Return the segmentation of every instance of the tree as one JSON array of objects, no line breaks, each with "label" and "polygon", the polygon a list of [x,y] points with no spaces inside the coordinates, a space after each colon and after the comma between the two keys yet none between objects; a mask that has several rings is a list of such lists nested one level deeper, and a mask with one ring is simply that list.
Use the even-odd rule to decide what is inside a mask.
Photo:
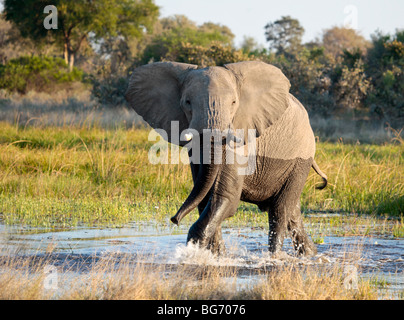
[{"label": "tree", "polygon": [[11,23],[5,20],[2,14],[0,14],[0,64],[5,64],[9,60],[16,57],[19,52],[21,52],[21,49],[26,47],[24,42],[29,42],[27,41],[21,41],[26,39],[23,39],[20,35],[19,31],[14,29]]},{"label": "tree", "polygon": [[161,27],[162,30],[159,32],[170,30],[181,28],[184,29],[196,29],[198,28],[195,22],[191,20],[187,17],[185,15],[181,15],[177,14],[177,15],[170,16],[168,17],[162,18],[159,20]]},{"label": "tree", "polygon": [[290,92],[300,100],[310,114],[320,115],[324,117],[328,117],[333,114],[335,107],[335,101],[331,91],[332,83],[331,75],[333,66],[331,65],[329,60],[324,54],[323,48],[312,45],[310,48],[304,47],[292,56],[284,55],[268,56],[268,62],[275,65],[281,69],[290,81],[291,85]]},{"label": "tree", "polygon": [[43,53],[47,55],[51,55],[59,51],[54,45],[50,45],[46,44],[41,46],[37,45],[30,39],[22,37],[20,31],[15,27],[14,23],[5,20],[4,15],[0,13],[0,63],[5,64],[11,59],[16,58],[23,55],[36,55],[40,53]]},{"label": "tree", "polygon": [[[142,37],[144,30],[150,29],[158,15],[158,7],[150,0],[77,0],[73,1],[55,0],[25,0],[22,5],[20,0],[4,0],[4,10],[6,19],[15,23],[21,32],[22,36],[41,41],[47,38],[55,41],[58,45],[63,47],[64,58],[71,71],[74,64],[75,56],[79,51],[85,41],[91,37],[93,41],[100,41],[104,38],[113,37]],[[53,5],[57,8],[58,20],[58,29],[52,29],[48,30],[43,26],[43,22],[47,15],[43,13],[46,5]]]},{"label": "tree", "polygon": [[160,35],[170,33],[177,36],[191,36],[195,38],[193,40],[197,41],[199,45],[206,44],[210,41],[219,41],[231,46],[235,36],[228,27],[223,25],[217,24],[210,22],[205,23],[199,26],[193,21],[189,19],[183,15],[174,15],[172,16],[160,19],[159,22],[161,26]]},{"label": "tree", "polygon": [[404,30],[397,30],[394,35],[385,35],[379,32],[372,36],[373,47],[368,51],[366,65],[366,71],[371,79],[374,89],[369,98],[369,102],[372,110],[382,118],[388,121],[392,125],[399,127],[404,125]]},{"label": "tree", "polygon": [[365,73],[365,67],[361,57],[360,51],[358,50],[352,53],[345,49],[342,64],[337,66],[335,71],[336,75],[333,91],[337,103],[341,108],[346,110],[350,109],[355,110],[359,109],[367,95],[369,90],[371,90],[371,84]]},{"label": "tree", "polygon": [[203,24],[199,27],[199,31],[202,32],[206,33],[211,35],[212,39],[216,40],[214,41],[219,41],[227,45],[232,45],[233,43],[234,37],[235,37],[231,30],[226,26],[209,22]]},{"label": "tree", "polygon": [[286,52],[291,52],[295,51],[300,48],[303,34],[304,34],[305,29],[301,26],[299,21],[289,16],[282,16],[282,18],[266,25],[265,30],[266,39],[270,44],[270,49],[274,49],[280,54]]},{"label": "tree", "polygon": [[255,38],[247,36],[244,36],[240,47],[243,52],[250,55],[254,55],[259,54],[264,51],[265,51],[265,48],[259,44],[258,43]]},{"label": "tree", "polygon": [[167,60],[171,60],[186,63],[194,64],[198,65],[202,67],[215,66],[222,66],[227,63],[232,63],[250,60],[247,54],[246,54],[241,50],[236,50],[230,46],[224,45],[219,42],[212,42],[210,45],[205,47],[196,45],[189,43],[182,43],[176,52],[171,52],[169,56],[166,56]]},{"label": "tree", "polygon": [[213,43],[219,43],[224,46],[231,48],[233,43],[234,35],[228,27],[212,23],[206,23],[198,27],[196,23],[181,15],[177,15],[172,17],[166,18],[160,20],[160,25],[162,29],[160,33],[155,35],[148,46],[145,49],[140,62],[142,64],[148,63],[150,61],[159,61],[165,59],[175,59],[184,47],[188,48],[188,43],[195,47],[210,48]]},{"label": "tree", "polygon": [[367,40],[355,30],[353,29],[335,26],[333,28],[327,29],[323,31],[322,40],[322,44],[325,49],[326,54],[329,54],[335,58],[339,57],[344,54],[344,50],[348,50],[351,51],[359,48],[364,55],[370,46],[370,42]]}]

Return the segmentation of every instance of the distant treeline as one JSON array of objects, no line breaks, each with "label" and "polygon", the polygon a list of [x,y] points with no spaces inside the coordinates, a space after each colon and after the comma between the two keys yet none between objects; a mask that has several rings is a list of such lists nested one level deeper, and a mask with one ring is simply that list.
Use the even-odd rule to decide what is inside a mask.
[{"label": "distant treeline", "polygon": [[[252,38],[246,37],[240,46],[234,45],[234,35],[228,27],[212,23],[198,25],[184,16],[179,15],[167,18],[159,18],[159,9],[151,0],[131,1],[98,1],[98,6],[88,10],[93,5],[83,0],[74,1],[74,7],[66,8],[73,4],[63,5],[58,13],[60,31],[41,29],[41,34],[33,27],[38,25],[38,15],[30,14],[41,0],[27,0],[23,13],[13,0],[4,0],[4,13],[0,17],[0,89],[4,92],[18,92],[23,94],[30,90],[55,90],[55,84],[61,85],[74,81],[81,81],[91,86],[93,95],[101,104],[114,105],[124,104],[123,96],[128,75],[137,66],[156,61],[174,61],[197,64],[203,67],[248,60],[260,60],[278,66],[291,81],[291,91],[305,106],[311,115],[327,118],[366,120],[376,120],[397,128],[404,127],[404,30],[398,30],[393,34],[386,34],[376,31],[369,42],[355,30],[336,26],[323,31],[322,37],[308,43],[302,43],[304,29],[296,19],[286,16],[265,25],[266,47],[260,45]],[[103,14],[102,6],[113,6],[117,16]],[[54,0],[56,8],[59,1]],[[109,28],[100,28],[101,24]]]}]

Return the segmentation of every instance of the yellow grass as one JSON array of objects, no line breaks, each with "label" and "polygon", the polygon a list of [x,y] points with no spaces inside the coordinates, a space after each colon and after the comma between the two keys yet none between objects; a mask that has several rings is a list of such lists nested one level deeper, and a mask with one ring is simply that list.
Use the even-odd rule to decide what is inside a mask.
[{"label": "yellow grass", "polygon": [[294,262],[253,273],[250,277],[251,281],[246,284],[239,282],[238,269],[234,266],[222,266],[182,264],[167,266],[134,261],[132,256],[112,255],[96,261],[89,260],[86,264],[89,270],[78,275],[70,273],[58,266],[58,290],[55,291],[45,287],[46,277],[43,271],[46,266],[52,264],[52,260],[44,258],[16,258],[4,256],[0,259],[2,264],[0,275],[0,299],[54,299],[95,300],[212,300],[219,299],[230,300],[234,299],[275,300],[353,300],[368,300],[388,298],[385,294],[379,292],[371,279],[365,280],[359,278],[357,289],[347,288],[345,282],[344,264],[318,265],[301,266]]}]

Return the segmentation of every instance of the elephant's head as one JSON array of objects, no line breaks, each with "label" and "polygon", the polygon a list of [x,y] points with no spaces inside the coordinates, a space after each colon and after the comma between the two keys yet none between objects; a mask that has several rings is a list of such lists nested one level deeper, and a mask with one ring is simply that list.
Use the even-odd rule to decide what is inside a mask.
[{"label": "elephant's head", "polygon": [[[188,130],[202,134],[203,129],[219,130],[222,132],[228,130],[244,129],[244,134],[249,129],[255,129],[257,138],[282,115],[288,106],[290,83],[278,68],[264,63],[251,61],[229,64],[222,67],[210,67],[202,69],[195,65],[171,62],[161,62],[146,65],[135,69],[131,77],[126,95],[129,105],[154,128],[164,129],[167,133],[169,141],[182,145],[186,145],[186,138],[182,141],[171,132],[171,121],[179,121],[179,133]],[[209,191],[220,168],[211,161],[209,164],[202,164],[191,193],[172,221],[176,223],[199,204]]]}]

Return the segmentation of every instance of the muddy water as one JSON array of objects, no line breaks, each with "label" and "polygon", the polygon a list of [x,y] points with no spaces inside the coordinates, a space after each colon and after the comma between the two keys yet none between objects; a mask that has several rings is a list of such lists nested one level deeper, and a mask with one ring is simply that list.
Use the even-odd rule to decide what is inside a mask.
[{"label": "muddy water", "polygon": [[377,237],[340,237],[332,236],[324,237],[324,243],[317,245],[318,253],[315,257],[303,258],[294,256],[290,240],[286,240],[283,248],[284,252],[276,257],[270,256],[267,251],[267,237],[268,231],[260,228],[223,228],[223,235],[228,251],[226,255],[219,258],[186,245],[187,227],[173,227],[168,224],[163,226],[155,224],[131,223],[121,228],[90,228],[82,227],[66,230],[47,230],[17,226],[7,226],[0,223],[0,245],[2,254],[21,255],[27,256],[34,255],[42,255],[49,252],[62,258],[65,264],[69,264],[69,260],[81,260],[86,261],[93,257],[98,257],[112,253],[121,253],[133,255],[135,260],[137,256],[143,262],[156,264],[176,265],[180,263],[222,265],[233,265],[246,272],[240,272],[240,281],[254,281],[253,276],[254,272],[265,268],[292,263],[297,263],[303,265],[330,265],[335,264],[354,265],[359,268],[360,276],[375,278],[384,283],[384,289],[389,291],[394,297],[404,292],[404,239],[392,239]]}]

